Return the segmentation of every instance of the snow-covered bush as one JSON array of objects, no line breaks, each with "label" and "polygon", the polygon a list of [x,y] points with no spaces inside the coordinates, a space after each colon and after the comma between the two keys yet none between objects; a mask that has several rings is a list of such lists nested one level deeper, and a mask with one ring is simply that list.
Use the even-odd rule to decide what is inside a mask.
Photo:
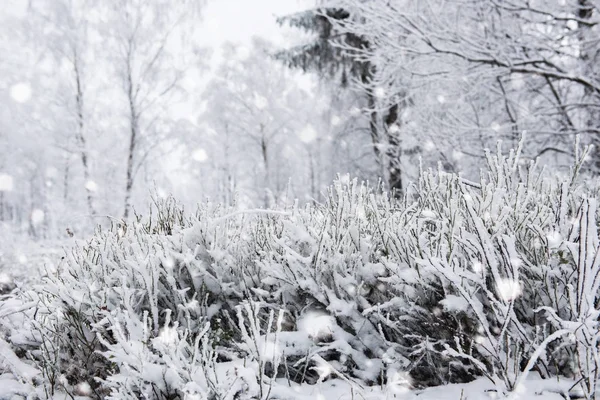
[{"label": "snow-covered bush", "polygon": [[297,382],[319,383],[330,377],[384,386],[391,394],[412,387],[472,380],[485,375],[501,389],[515,390],[533,369],[543,377],[565,374],[579,382],[581,393],[593,399],[598,363],[598,291],[600,271],[596,189],[577,183],[578,172],[588,153],[578,154],[571,173],[561,177],[548,176],[533,162],[522,162],[517,152],[487,154],[487,167],[477,184],[440,171],[423,171],[420,179],[399,201],[356,181],[338,182],[328,191],[326,203],[301,207],[295,204],[277,210],[243,210],[202,203],[194,216],[187,216],[171,201],[157,205],[157,214],[99,232],[89,241],[70,252],[56,273],[52,274],[30,295],[39,300],[31,341],[40,344],[34,355],[48,380],[74,393],[83,388],[96,397],[121,398],[270,398],[276,377]]}]

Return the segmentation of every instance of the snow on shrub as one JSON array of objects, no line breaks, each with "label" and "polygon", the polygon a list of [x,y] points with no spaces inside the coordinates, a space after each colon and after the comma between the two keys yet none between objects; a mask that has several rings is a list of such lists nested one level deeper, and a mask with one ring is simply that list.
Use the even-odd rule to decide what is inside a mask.
[{"label": "snow on shrub", "polygon": [[485,375],[501,389],[517,390],[532,369],[544,377],[567,375],[577,381],[583,394],[593,399],[598,370],[598,293],[600,270],[595,191],[576,182],[587,152],[578,155],[571,173],[563,177],[547,177],[534,162],[522,165],[517,152],[487,154],[487,167],[477,184],[440,171],[425,171],[400,201],[356,181],[333,184],[323,205],[291,206],[274,210],[224,209],[209,203],[201,204],[194,216],[187,217],[172,201],[157,205],[158,214],[96,234],[89,242],[72,250],[59,269],[35,290],[41,303],[33,321],[39,348],[36,357],[48,379],[72,390],[84,383],[97,398],[268,398],[276,379],[314,383],[333,377],[370,384],[384,384],[394,393],[415,387],[471,380]]}]

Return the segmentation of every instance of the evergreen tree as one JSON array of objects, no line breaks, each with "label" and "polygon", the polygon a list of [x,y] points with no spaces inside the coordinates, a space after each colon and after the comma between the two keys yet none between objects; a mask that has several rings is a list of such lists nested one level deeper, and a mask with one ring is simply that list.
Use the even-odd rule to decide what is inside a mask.
[{"label": "evergreen tree", "polygon": [[369,117],[369,129],[375,155],[383,176],[390,189],[394,190],[399,194],[402,189],[402,170],[400,160],[401,153],[398,124],[400,102],[396,100],[383,105],[378,97],[378,88],[374,87],[373,80],[376,73],[375,65],[360,55],[371,47],[370,43],[363,36],[343,31],[344,21],[354,18],[346,9],[333,7],[319,7],[279,18],[278,22],[315,34],[316,38],[308,43],[299,45],[279,52],[276,56],[292,68],[299,68],[306,72],[317,72],[321,77],[345,88],[354,83],[364,95]]}]

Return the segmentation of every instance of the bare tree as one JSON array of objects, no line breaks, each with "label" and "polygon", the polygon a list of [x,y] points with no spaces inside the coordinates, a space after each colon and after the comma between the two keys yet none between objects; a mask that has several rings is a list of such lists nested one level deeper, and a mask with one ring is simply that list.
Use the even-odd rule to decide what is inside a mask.
[{"label": "bare tree", "polygon": [[582,134],[589,143],[600,133],[593,120],[585,117],[599,106],[600,81],[594,67],[599,41],[593,33],[598,20],[598,6],[595,2],[575,0],[563,2],[532,2],[524,0],[498,1],[426,1],[342,0],[335,3],[347,10],[351,16],[342,22],[330,19],[337,29],[363,38],[371,46],[355,49],[342,42],[338,44],[342,49],[353,52],[357,58],[372,63],[375,73],[368,86],[381,94],[379,101],[391,105],[397,104],[399,97],[408,103],[395,123],[405,139],[429,142],[432,150],[439,150],[450,169],[459,168],[462,155],[471,155],[478,147],[491,145],[498,139],[506,139],[513,144],[523,131],[528,131],[530,139],[526,151],[529,156],[552,156],[559,160],[574,135]]},{"label": "bare tree", "polygon": [[57,139],[57,145],[69,155],[66,159],[64,190],[65,199],[68,197],[69,187],[70,161],[71,155],[77,155],[81,162],[84,183],[82,187],[85,191],[87,210],[90,215],[95,215],[93,196],[93,184],[91,168],[91,159],[87,142],[88,128],[92,123],[89,119],[89,111],[86,102],[88,96],[86,92],[87,82],[86,72],[89,61],[84,53],[90,52],[89,32],[90,24],[86,16],[86,12],[91,6],[85,1],[74,2],[63,0],[50,2],[42,0],[31,2],[31,25],[34,37],[34,45],[39,48],[42,57],[48,57],[54,60],[58,64],[66,60],[71,67],[57,72],[64,80],[64,85],[72,95],[63,96],[59,93],[54,100],[60,107],[66,115],[74,142],[74,146],[64,144],[62,139]]},{"label": "bare tree", "polygon": [[[136,175],[154,149],[160,144],[161,138],[156,128],[157,122],[164,118],[168,106],[174,99],[186,64],[181,62],[182,51],[176,49],[176,45],[184,45],[184,38],[198,15],[200,2],[192,0],[179,2],[161,1],[146,2],[135,0],[116,0],[111,2],[110,12],[113,19],[110,27],[117,50],[118,56],[113,65],[121,83],[127,103],[127,117],[128,124],[124,208],[123,215],[125,219],[129,216]],[[193,55],[193,49],[186,47],[189,52],[186,56]],[[120,28],[113,30],[116,25]]]}]

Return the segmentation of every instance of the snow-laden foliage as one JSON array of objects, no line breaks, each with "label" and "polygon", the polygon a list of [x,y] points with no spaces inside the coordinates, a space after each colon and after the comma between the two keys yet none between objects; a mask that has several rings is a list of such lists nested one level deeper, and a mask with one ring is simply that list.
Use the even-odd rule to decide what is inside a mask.
[{"label": "snow-laden foliage", "polygon": [[518,150],[507,155],[486,153],[487,165],[477,183],[440,171],[425,171],[400,201],[356,181],[339,180],[328,192],[326,203],[301,207],[295,205],[273,210],[247,210],[223,208],[210,203],[201,204],[194,216],[187,217],[172,201],[156,205],[158,212],[133,223],[98,232],[89,242],[72,250],[55,273],[49,273],[42,285],[28,294],[38,302],[38,310],[28,323],[33,329],[28,346],[38,345],[31,354],[51,387],[75,393],[83,387],[92,396],[107,398],[167,398],[230,399],[272,397],[275,381],[319,383],[332,377],[366,385],[381,384],[388,393],[398,393],[409,388],[468,381],[484,375],[501,390],[518,390],[532,370],[545,378],[559,375],[574,379],[581,394],[593,399],[600,356],[597,351],[599,310],[600,260],[596,196],[597,188],[580,184],[577,177],[589,151],[580,151],[569,176],[546,175],[534,162],[521,161]]}]

